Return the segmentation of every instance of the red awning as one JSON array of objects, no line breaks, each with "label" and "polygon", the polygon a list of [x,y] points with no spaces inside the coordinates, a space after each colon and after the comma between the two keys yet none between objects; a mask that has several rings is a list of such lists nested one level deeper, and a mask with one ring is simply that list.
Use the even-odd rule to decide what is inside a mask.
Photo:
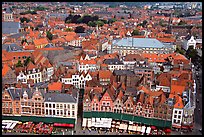
[{"label": "red awning", "polygon": [[165,129],[166,134],[167,133],[171,133],[171,129]]},{"label": "red awning", "polygon": [[54,123],[54,126],[67,127],[74,127],[74,124],[70,124],[60,123]]},{"label": "red awning", "polygon": [[155,126],[151,126],[151,129],[155,130],[157,128]]}]

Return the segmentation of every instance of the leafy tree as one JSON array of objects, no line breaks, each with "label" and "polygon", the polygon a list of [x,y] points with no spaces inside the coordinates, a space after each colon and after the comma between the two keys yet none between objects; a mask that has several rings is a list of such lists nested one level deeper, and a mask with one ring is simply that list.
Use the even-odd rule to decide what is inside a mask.
[{"label": "leafy tree", "polygon": [[46,37],[50,40],[52,40],[53,36],[51,32],[49,31],[47,31],[47,33]]},{"label": "leafy tree", "polygon": [[23,39],[22,38],[21,45],[25,42],[27,42],[27,39]]},{"label": "leafy tree", "polygon": [[132,34],[131,32],[132,36],[136,35],[140,35],[139,31],[140,30],[137,29],[133,30]]},{"label": "leafy tree", "polygon": [[186,22],[181,20],[178,24],[178,25],[182,25],[181,26],[186,24]]},{"label": "leafy tree", "polygon": [[96,22],[94,21],[95,22],[89,21],[87,25],[92,27],[96,27]]},{"label": "leafy tree", "polygon": [[27,23],[31,20],[25,17],[22,18],[20,18],[21,23],[23,23],[25,20],[26,22]]},{"label": "leafy tree", "polygon": [[100,21],[96,21],[96,24],[100,27],[102,27],[104,24],[104,22],[103,22],[99,20]]},{"label": "leafy tree", "polygon": [[84,33],[85,29],[83,26],[78,26],[75,28],[75,32],[78,33]]},{"label": "leafy tree", "polygon": [[192,62],[196,62],[197,61],[198,53],[196,49],[193,49],[193,47],[189,47],[187,51],[186,50],[186,55],[193,60],[192,61]]},{"label": "leafy tree", "polygon": [[109,25],[110,24],[114,23],[112,22],[118,21],[114,18],[110,19],[108,21]]},{"label": "leafy tree", "polygon": [[147,23],[147,21],[145,19],[142,24],[145,26]]},{"label": "leafy tree", "polygon": [[29,56],[27,59],[26,57],[26,60],[24,62],[24,66],[27,66],[29,63],[30,62],[34,63],[34,60],[33,62]]},{"label": "leafy tree", "polygon": [[64,31],[69,32],[74,31],[70,28],[65,28],[67,29]]},{"label": "leafy tree", "polygon": [[18,62],[16,65],[16,67],[23,67],[23,65],[19,59]]}]

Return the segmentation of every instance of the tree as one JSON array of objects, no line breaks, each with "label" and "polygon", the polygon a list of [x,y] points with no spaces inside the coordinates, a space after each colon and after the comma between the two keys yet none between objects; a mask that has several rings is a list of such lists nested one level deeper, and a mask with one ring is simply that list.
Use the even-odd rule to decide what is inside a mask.
[{"label": "tree", "polygon": [[94,21],[95,22],[89,21],[87,25],[92,27],[96,27],[96,22]]},{"label": "tree", "polygon": [[133,30],[132,34],[131,32],[132,36],[136,35],[140,35],[139,31],[140,30],[137,29]]},{"label": "tree", "polygon": [[16,65],[16,67],[23,67],[23,65],[19,59],[18,62]]},{"label": "tree", "polygon": [[114,18],[108,20],[108,24],[112,24],[113,22],[118,21]]},{"label": "tree", "polygon": [[75,28],[75,32],[78,33],[84,33],[85,29],[83,26],[78,26]]},{"label": "tree", "polygon": [[69,32],[74,31],[70,28],[65,28],[67,29],[64,31]]},{"label": "tree", "polygon": [[22,38],[21,45],[25,42],[27,42],[27,39],[23,39]]},{"label": "tree", "polygon": [[178,24],[180,26],[181,24],[181,26],[186,24],[186,22],[181,20]]},{"label": "tree", "polygon": [[50,40],[52,40],[53,36],[51,32],[49,31],[47,31],[47,33],[46,37]]},{"label": "tree", "polygon": [[197,61],[198,53],[196,49],[193,49],[193,47],[189,47],[187,51],[186,50],[186,55],[193,60],[192,61],[192,62],[196,62]]},{"label": "tree", "polygon": [[142,24],[145,26],[147,23],[147,21],[145,19]]},{"label": "tree", "polygon": [[20,18],[21,23],[24,23],[25,20],[26,22],[27,23],[31,20],[25,17],[22,18]]},{"label": "tree", "polygon": [[29,56],[27,59],[26,57],[26,60],[24,62],[24,66],[27,66],[31,60],[32,63],[34,63]]},{"label": "tree", "polygon": [[96,24],[100,27],[102,27],[104,24],[104,22],[103,22],[99,20],[100,21],[96,21]]}]

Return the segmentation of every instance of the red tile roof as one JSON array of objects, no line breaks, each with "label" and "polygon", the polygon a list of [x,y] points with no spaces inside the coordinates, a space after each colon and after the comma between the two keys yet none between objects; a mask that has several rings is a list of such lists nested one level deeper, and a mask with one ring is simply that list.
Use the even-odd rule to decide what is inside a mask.
[{"label": "red tile roof", "polygon": [[35,46],[47,44],[49,43],[47,39],[48,38],[39,38],[41,39],[37,39],[33,41]]},{"label": "red tile roof", "polygon": [[48,90],[54,90],[57,91],[55,90],[60,91],[62,90],[62,83],[60,82],[54,82],[49,84],[48,85]]},{"label": "red tile roof", "polygon": [[99,80],[100,78],[103,79],[110,79],[110,78],[112,74],[113,73],[109,70],[99,70]]}]

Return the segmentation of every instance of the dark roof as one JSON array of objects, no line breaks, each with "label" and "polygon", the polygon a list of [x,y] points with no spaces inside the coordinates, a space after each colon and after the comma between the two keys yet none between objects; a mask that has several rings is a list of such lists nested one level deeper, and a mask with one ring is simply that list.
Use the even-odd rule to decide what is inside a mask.
[{"label": "dark roof", "polygon": [[98,14],[105,15],[103,14],[108,15],[112,15],[112,13],[111,12],[103,11],[96,11],[92,14]]},{"label": "dark roof", "polygon": [[[29,99],[33,97],[32,96],[35,91],[35,89],[32,89],[32,90],[29,88],[17,88],[13,89],[8,89],[9,94],[10,94],[12,99],[15,100],[19,100],[21,96],[22,99],[23,95],[23,92],[26,91],[28,95],[28,97]],[[45,92],[44,94],[44,90],[40,90],[39,88],[39,90],[41,93],[44,98]]]},{"label": "dark roof", "polygon": [[134,76],[135,73],[133,71],[129,70],[114,70],[113,73],[115,75],[121,75]]},{"label": "dark roof", "polygon": [[23,33],[19,33],[8,36],[10,38],[19,38],[25,35],[26,34],[28,34],[28,32],[21,32]]},{"label": "dark roof", "polygon": [[189,40],[191,37],[191,35],[187,35],[185,38],[187,40]]},{"label": "dark roof", "polygon": [[19,32],[20,24],[19,22],[2,22],[2,33],[5,34],[18,33]]},{"label": "dark roof", "polygon": [[123,65],[123,62],[118,59],[106,59],[104,62],[104,64],[115,65]]},{"label": "dark roof", "polygon": [[3,44],[2,46],[2,50],[6,50],[8,52],[17,51],[22,50],[22,48],[16,44],[14,43],[10,43],[12,44]]},{"label": "dark roof", "polygon": [[50,48],[54,47],[54,45],[49,43],[50,44],[48,44],[43,48]]},{"label": "dark roof", "polygon": [[7,7],[5,11],[7,13],[12,13],[13,12],[11,8],[9,7]]},{"label": "dark roof", "polygon": [[72,103],[76,103],[76,99],[71,95],[70,94],[56,93],[46,93],[45,96],[45,102],[64,102],[69,103],[67,102]]}]

